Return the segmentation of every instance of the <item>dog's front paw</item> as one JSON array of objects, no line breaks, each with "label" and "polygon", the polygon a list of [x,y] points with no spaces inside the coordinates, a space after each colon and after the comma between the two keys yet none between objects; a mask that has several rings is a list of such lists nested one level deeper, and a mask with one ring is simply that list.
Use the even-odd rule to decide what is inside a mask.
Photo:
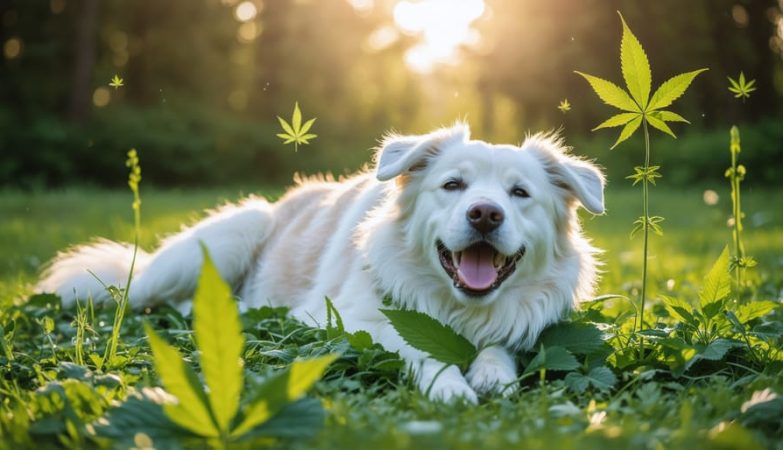
[{"label": "dog's front paw", "polygon": [[516,382],[517,376],[516,368],[513,360],[510,356],[504,349],[497,347],[488,347],[480,352],[472,364],[466,376],[468,381],[474,390],[480,393],[499,393],[505,396],[510,395],[516,391],[518,386]]},{"label": "dog's front paw", "polygon": [[448,403],[452,403],[460,399],[472,404],[478,404],[478,396],[465,379],[456,366],[451,366],[436,375],[434,381],[429,377],[424,377],[420,381],[420,386],[423,391],[427,393],[430,399],[434,401],[442,401]]}]

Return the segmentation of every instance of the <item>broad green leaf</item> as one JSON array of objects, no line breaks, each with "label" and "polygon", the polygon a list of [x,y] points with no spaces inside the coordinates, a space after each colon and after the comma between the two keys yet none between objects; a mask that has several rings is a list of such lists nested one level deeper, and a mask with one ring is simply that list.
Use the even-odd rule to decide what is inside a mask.
[{"label": "broad green leaf", "polygon": [[297,135],[296,134],[289,124],[282,118],[278,116],[277,117],[277,118],[281,126],[285,132],[286,133],[291,137],[295,137]]},{"label": "broad green leaf", "polygon": [[586,79],[598,96],[602,100],[607,104],[622,110],[632,112],[641,112],[638,105],[634,101],[623,89],[611,82],[594,76],[577,71],[574,72]]},{"label": "broad green leaf", "polygon": [[545,329],[542,333],[538,342],[548,348],[560,346],[576,354],[589,354],[601,348],[604,342],[602,332],[594,325],[589,323],[569,322],[562,322]]},{"label": "broad green leaf", "polygon": [[302,134],[301,129],[301,122],[302,118],[301,111],[298,105],[298,102],[295,102],[295,107],[292,116],[292,121],[291,125],[295,133],[293,134],[298,135]]},{"label": "broad green leaf", "polygon": [[199,281],[193,301],[193,325],[196,342],[200,351],[200,360],[205,383],[209,389],[208,399],[219,429],[226,432],[239,406],[240,395],[243,384],[243,364],[241,358],[244,342],[237,304],[232,295],[230,287],[224,282],[209,255],[206,248],[202,246],[204,261]]},{"label": "broad green leaf", "polygon": [[740,322],[744,324],[758,318],[766,315],[777,307],[777,303],[768,300],[766,301],[753,301],[741,305],[735,310],[735,315]]},{"label": "broad green leaf", "polygon": [[642,110],[646,110],[651,89],[651,72],[649,62],[645,52],[635,35],[631,32],[622,15],[618,12],[620,16],[623,28],[623,32],[621,42],[621,67],[623,76],[629,91]]},{"label": "broad green leaf", "polygon": [[726,246],[706,277],[705,276],[703,288],[699,295],[700,304],[703,308],[707,305],[716,301],[720,301],[726,297],[731,293],[731,276],[729,270],[729,262],[730,258],[728,246]]},{"label": "broad green leaf", "polygon": [[697,321],[693,315],[693,307],[682,299],[665,296],[661,296],[665,307],[671,316],[679,319],[691,325],[696,325]]},{"label": "broad green leaf", "polygon": [[449,327],[439,322],[426,314],[414,311],[383,309],[380,311],[388,318],[395,329],[408,344],[419,350],[429,354],[433,358],[444,363],[457,365],[465,368],[476,356],[477,350],[468,340],[454,331]]},{"label": "broad green leaf", "polygon": [[703,72],[709,70],[705,68],[677,75],[671,78],[665,82],[657,89],[652,98],[647,109],[649,111],[660,109],[669,106],[677,99],[683,95],[696,76]]},{"label": "broad green leaf", "polygon": [[668,134],[674,138],[676,138],[673,132],[665,122],[653,116],[649,115],[648,114],[647,119],[648,123],[655,128]]},{"label": "broad green leaf", "polygon": [[213,437],[218,436],[219,432],[212,418],[205,393],[193,369],[186,364],[176,349],[168,344],[152,329],[150,325],[145,323],[145,329],[153,353],[156,370],[166,391],[178,399],[178,403],[164,405],[164,411],[171,420],[186,429],[202,436]]},{"label": "broad green leaf", "polygon": [[573,354],[563,347],[555,346],[550,348],[543,347],[524,370],[524,374],[532,373],[541,369],[559,371],[565,371],[574,370],[580,366]]},{"label": "broad green leaf", "polygon": [[640,115],[639,113],[621,113],[611,117],[594,128],[590,131],[595,131],[599,129],[606,128],[616,127],[624,125]]},{"label": "broad green leaf", "polygon": [[564,380],[566,385],[572,390],[578,393],[584,392],[590,385],[599,390],[608,390],[616,384],[617,379],[614,373],[606,367],[602,366],[593,368],[587,375],[577,372],[572,372],[568,373]]},{"label": "broad green leaf", "polygon": [[639,127],[642,121],[642,117],[640,114],[638,117],[632,120],[625,125],[620,134],[618,138],[611,148],[613,149],[622,142],[628,139]]},{"label": "broad green leaf", "polygon": [[250,404],[241,423],[231,432],[231,436],[239,436],[270,419],[287,404],[297,400],[307,392],[322,376],[326,369],[339,355],[332,354],[312,359],[294,361],[289,367],[282,372],[273,376],[260,387]]},{"label": "broad green leaf", "polygon": [[309,130],[312,126],[313,124],[316,120],[316,118],[313,118],[304,123],[304,124],[300,130],[299,129],[299,134],[305,135]]},{"label": "broad green leaf", "polygon": [[655,111],[648,113],[648,117],[652,116],[665,122],[678,122],[691,123],[687,119],[676,113],[669,111]]}]

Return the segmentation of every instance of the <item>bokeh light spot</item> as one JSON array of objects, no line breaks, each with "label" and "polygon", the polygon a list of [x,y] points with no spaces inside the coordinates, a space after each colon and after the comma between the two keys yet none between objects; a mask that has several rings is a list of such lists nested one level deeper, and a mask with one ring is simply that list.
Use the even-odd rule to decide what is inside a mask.
[{"label": "bokeh light spot", "polygon": [[95,89],[93,94],[92,99],[94,105],[100,108],[106,106],[110,101],[111,97],[111,93],[108,88],[102,86]]},{"label": "bokeh light spot", "polygon": [[246,22],[251,20],[255,18],[258,12],[256,5],[251,1],[244,1],[238,5],[235,9],[234,13],[237,20],[241,22]]},{"label": "bokeh light spot", "polygon": [[64,0],[51,0],[50,3],[50,9],[53,14],[58,14],[62,13],[65,9],[66,5],[66,1]]},{"label": "bokeh light spot", "polygon": [[6,59],[14,59],[20,56],[22,49],[22,40],[16,37],[14,37],[9,39],[4,43],[3,50],[4,55]]}]

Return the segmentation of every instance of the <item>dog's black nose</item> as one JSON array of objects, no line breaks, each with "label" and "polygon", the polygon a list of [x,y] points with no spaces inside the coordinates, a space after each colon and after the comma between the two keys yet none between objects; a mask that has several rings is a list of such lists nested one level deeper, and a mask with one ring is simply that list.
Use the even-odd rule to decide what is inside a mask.
[{"label": "dog's black nose", "polygon": [[468,221],[474,229],[483,234],[487,234],[500,226],[504,219],[504,213],[500,206],[491,202],[484,201],[473,204],[468,210],[466,214]]}]

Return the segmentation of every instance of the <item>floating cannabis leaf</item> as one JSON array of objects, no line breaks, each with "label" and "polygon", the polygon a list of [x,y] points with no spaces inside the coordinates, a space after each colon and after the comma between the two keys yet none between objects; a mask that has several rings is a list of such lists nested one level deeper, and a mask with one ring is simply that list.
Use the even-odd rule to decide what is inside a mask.
[{"label": "floating cannabis leaf", "polygon": [[113,78],[111,80],[109,84],[109,86],[113,87],[116,89],[115,90],[120,87],[124,86],[124,80],[117,75],[115,74]]},{"label": "floating cannabis leaf", "polygon": [[317,137],[317,134],[308,133],[308,132],[317,118],[313,118],[307,121],[302,126],[302,115],[297,101],[296,101],[290,124],[282,118],[278,116],[277,117],[284,132],[277,134],[278,137],[284,140],[284,144],[294,143],[295,147],[295,151],[298,151],[298,144],[309,144],[309,140]]},{"label": "floating cannabis leaf", "polygon": [[755,80],[746,81],[745,74],[741,71],[737,80],[732,79],[731,77],[727,77],[731,85],[728,90],[733,93],[735,98],[742,98],[744,103],[744,100],[750,97],[750,93],[756,90],[755,84]]},{"label": "floating cannabis leaf", "polygon": [[[635,168],[635,173],[629,177],[635,185],[641,182],[643,190],[643,213],[634,223],[632,235],[639,231],[643,231],[643,249],[641,303],[639,318],[639,329],[644,328],[644,312],[646,293],[649,229],[658,234],[663,233],[660,224],[664,219],[659,216],[650,216],[648,195],[649,185],[655,185],[656,178],[660,178],[659,166],[650,166],[650,150],[648,125],[676,138],[666,122],[689,122],[677,113],[663,110],[683,95],[696,76],[709,69],[700,69],[675,76],[663,83],[650,97],[652,82],[650,64],[642,45],[627,25],[622,15],[618,11],[623,29],[620,48],[621,68],[627,91],[607,80],[577,71],[575,72],[586,79],[602,101],[624,112],[615,115],[595,127],[593,131],[603,128],[623,127],[612,148],[631,137],[639,127],[643,126],[645,141],[645,156],[644,165]],[[640,356],[643,356],[644,338],[640,337]]]},{"label": "floating cannabis leaf", "polygon": [[565,99],[560,102],[558,108],[561,112],[565,113],[571,110],[571,106],[568,100],[569,99]]},{"label": "floating cannabis leaf", "polygon": [[624,126],[613,148],[630,137],[639,127],[644,122],[676,138],[666,122],[689,122],[678,114],[661,109],[669,106],[677,99],[683,95],[695,77],[708,69],[702,69],[677,75],[662,84],[650,98],[651,86],[651,75],[650,66],[645,51],[620,14],[623,27],[623,34],[621,44],[621,68],[628,92],[611,82],[591,75],[576,71],[580,75],[586,79],[599,97],[607,104],[626,112],[615,115],[597,126],[593,130],[605,128]]}]

